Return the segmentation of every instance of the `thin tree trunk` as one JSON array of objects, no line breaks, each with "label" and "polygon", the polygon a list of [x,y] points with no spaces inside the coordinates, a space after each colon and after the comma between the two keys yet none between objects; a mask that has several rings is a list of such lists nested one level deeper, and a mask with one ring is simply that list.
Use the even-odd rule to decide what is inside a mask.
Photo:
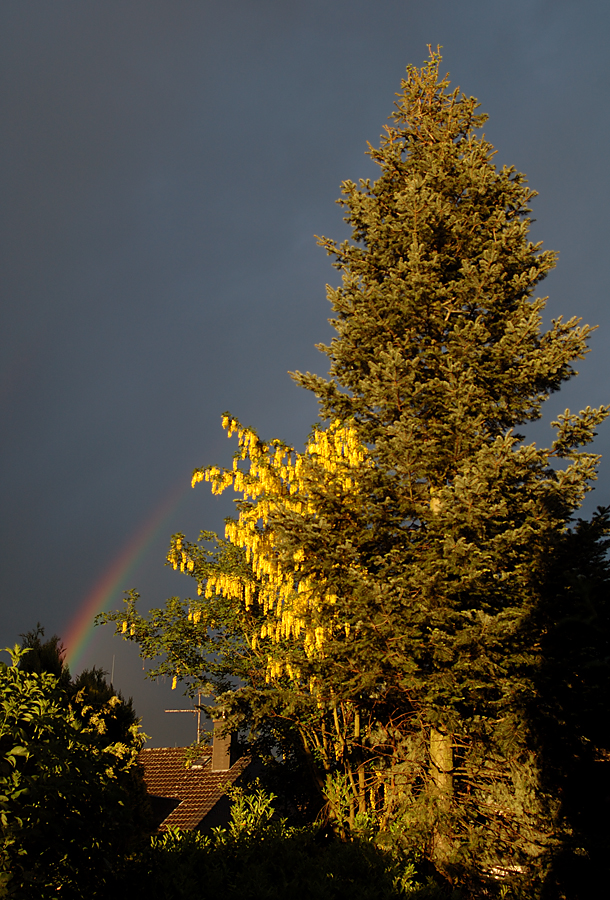
[{"label": "thin tree trunk", "polygon": [[355,707],[354,732],[354,741],[356,745],[356,755],[360,760],[360,764],[358,768],[358,809],[360,813],[366,813],[365,777],[364,764],[362,760],[361,727],[360,713],[358,707]]},{"label": "thin tree trunk", "polygon": [[358,771],[359,785],[359,813],[366,813],[366,799],[365,776],[365,770],[364,763],[361,763]]},{"label": "thin tree trunk", "polygon": [[314,757],[309,747],[305,732],[303,728],[299,728],[302,746],[307,766],[314,782],[323,797],[324,795],[325,785]]}]

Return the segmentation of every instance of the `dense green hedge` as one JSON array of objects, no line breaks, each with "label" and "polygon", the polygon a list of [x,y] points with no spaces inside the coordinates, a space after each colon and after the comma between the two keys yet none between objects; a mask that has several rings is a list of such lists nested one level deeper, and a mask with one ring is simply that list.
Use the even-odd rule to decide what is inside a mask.
[{"label": "dense green hedge", "polygon": [[343,841],[334,838],[331,831],[312,826],[293,829],[273,816],[272,797],[257,789],[247,794],[237,789],[233,794],[232,820],[228,828],[214,830],[210,835],[175,831],[154,837],[148,850],[131,859],[123,872],[122,886],[127,896],[144,900],[202,900],[217,898],[224,900],[308,900],[388,900],[407,896],[411,900],[434,900],[452,897],[456,900],[460,894],[446,890],[418,874],[416,864],[397,851],[379,847],[370,838],[354,836],[353,840]]}]

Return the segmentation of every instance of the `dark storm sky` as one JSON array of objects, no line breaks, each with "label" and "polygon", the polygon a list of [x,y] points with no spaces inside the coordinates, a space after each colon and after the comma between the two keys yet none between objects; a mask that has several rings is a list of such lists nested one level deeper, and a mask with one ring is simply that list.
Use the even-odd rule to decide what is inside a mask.
[{"label": "dark storm sky", "polygon": [[[336,200],[341,180],[375,174],[364,153],[367,140],[377,143],[407,63],[422,64],[428,43],[441,45],[453,83],[479,98],[490,119],[485,131],[498,150],[498,162],[515,164],[541,194],[534,202],[534,237],[560,253],[560,265],[543,286],[550,295],[549,316],[576,315],[599,326],[580,376],[549,404],[549,413],[609,401],[608,226],[609,68],[610,6],[601,0],[367,0],[97,0],[22,0],[0,4],[2,302],[0,339],[1,491],[0,647],[41,621],[49,633],[64,634],[84,600],[169,492],[202,463],[228,464],[233,448],[219,426],[225,408],[266,436],[301,444],[317,414],[314,400],[292,384],[287,369],[328,371],[313,343],[330,338],[324,284],[338,279],[312,235],[344,236],[345,230]],[[145,682],[137,652],[99,628],[81,664],[110,667],[115,656],[115,684],[132,696],[155,745],[187,742],[195,736],[190,716],[164,716],[163,707],[188,705],[178,691]],[[202,484],[185,498],[108,604],[118,606],[123,588],[138,587],[148,609],[172,594],[190,594],[190,582],[162,565],[170,534],[181,529],[194,539],[201,528],[221,529],[231,501],[217,500]],[[610,429],[603,427],[596,448],[609,456],[586,510],[610,501]],[[549,425],[539,425],[531,433],[546,440]]]}]

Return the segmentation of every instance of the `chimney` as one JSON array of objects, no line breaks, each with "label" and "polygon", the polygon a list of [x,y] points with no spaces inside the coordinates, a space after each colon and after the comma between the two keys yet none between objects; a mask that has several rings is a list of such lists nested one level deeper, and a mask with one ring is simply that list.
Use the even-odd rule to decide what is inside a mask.
[{"label": "chimney", "polygon": [[214,732],[213,730],[212,762],[211,767],[212,771],[228,771],[231,767],[231,733],[224,736],[219,736],[219,732],[222,728],[224,724],[224,720],[213,720]]}]

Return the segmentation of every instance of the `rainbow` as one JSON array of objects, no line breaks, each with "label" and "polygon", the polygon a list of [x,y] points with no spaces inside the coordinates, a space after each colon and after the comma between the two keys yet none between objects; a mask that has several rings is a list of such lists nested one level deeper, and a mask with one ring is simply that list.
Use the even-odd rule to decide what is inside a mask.
[{"label": "rainbow", "polygon": [[143,559],[153,542],[184,499],[190,487],[190,481],[181,479],[179,484],[170,491],[143,524],[133,534],[126,545],[119,553],[93,587],[70,622],[64,640],[66,651],[66,663],[73,669],[80,663],[94,635],[94,617],[104,610],[111,600],[116,601],[116,593],[126,590],[125,581]]}]

